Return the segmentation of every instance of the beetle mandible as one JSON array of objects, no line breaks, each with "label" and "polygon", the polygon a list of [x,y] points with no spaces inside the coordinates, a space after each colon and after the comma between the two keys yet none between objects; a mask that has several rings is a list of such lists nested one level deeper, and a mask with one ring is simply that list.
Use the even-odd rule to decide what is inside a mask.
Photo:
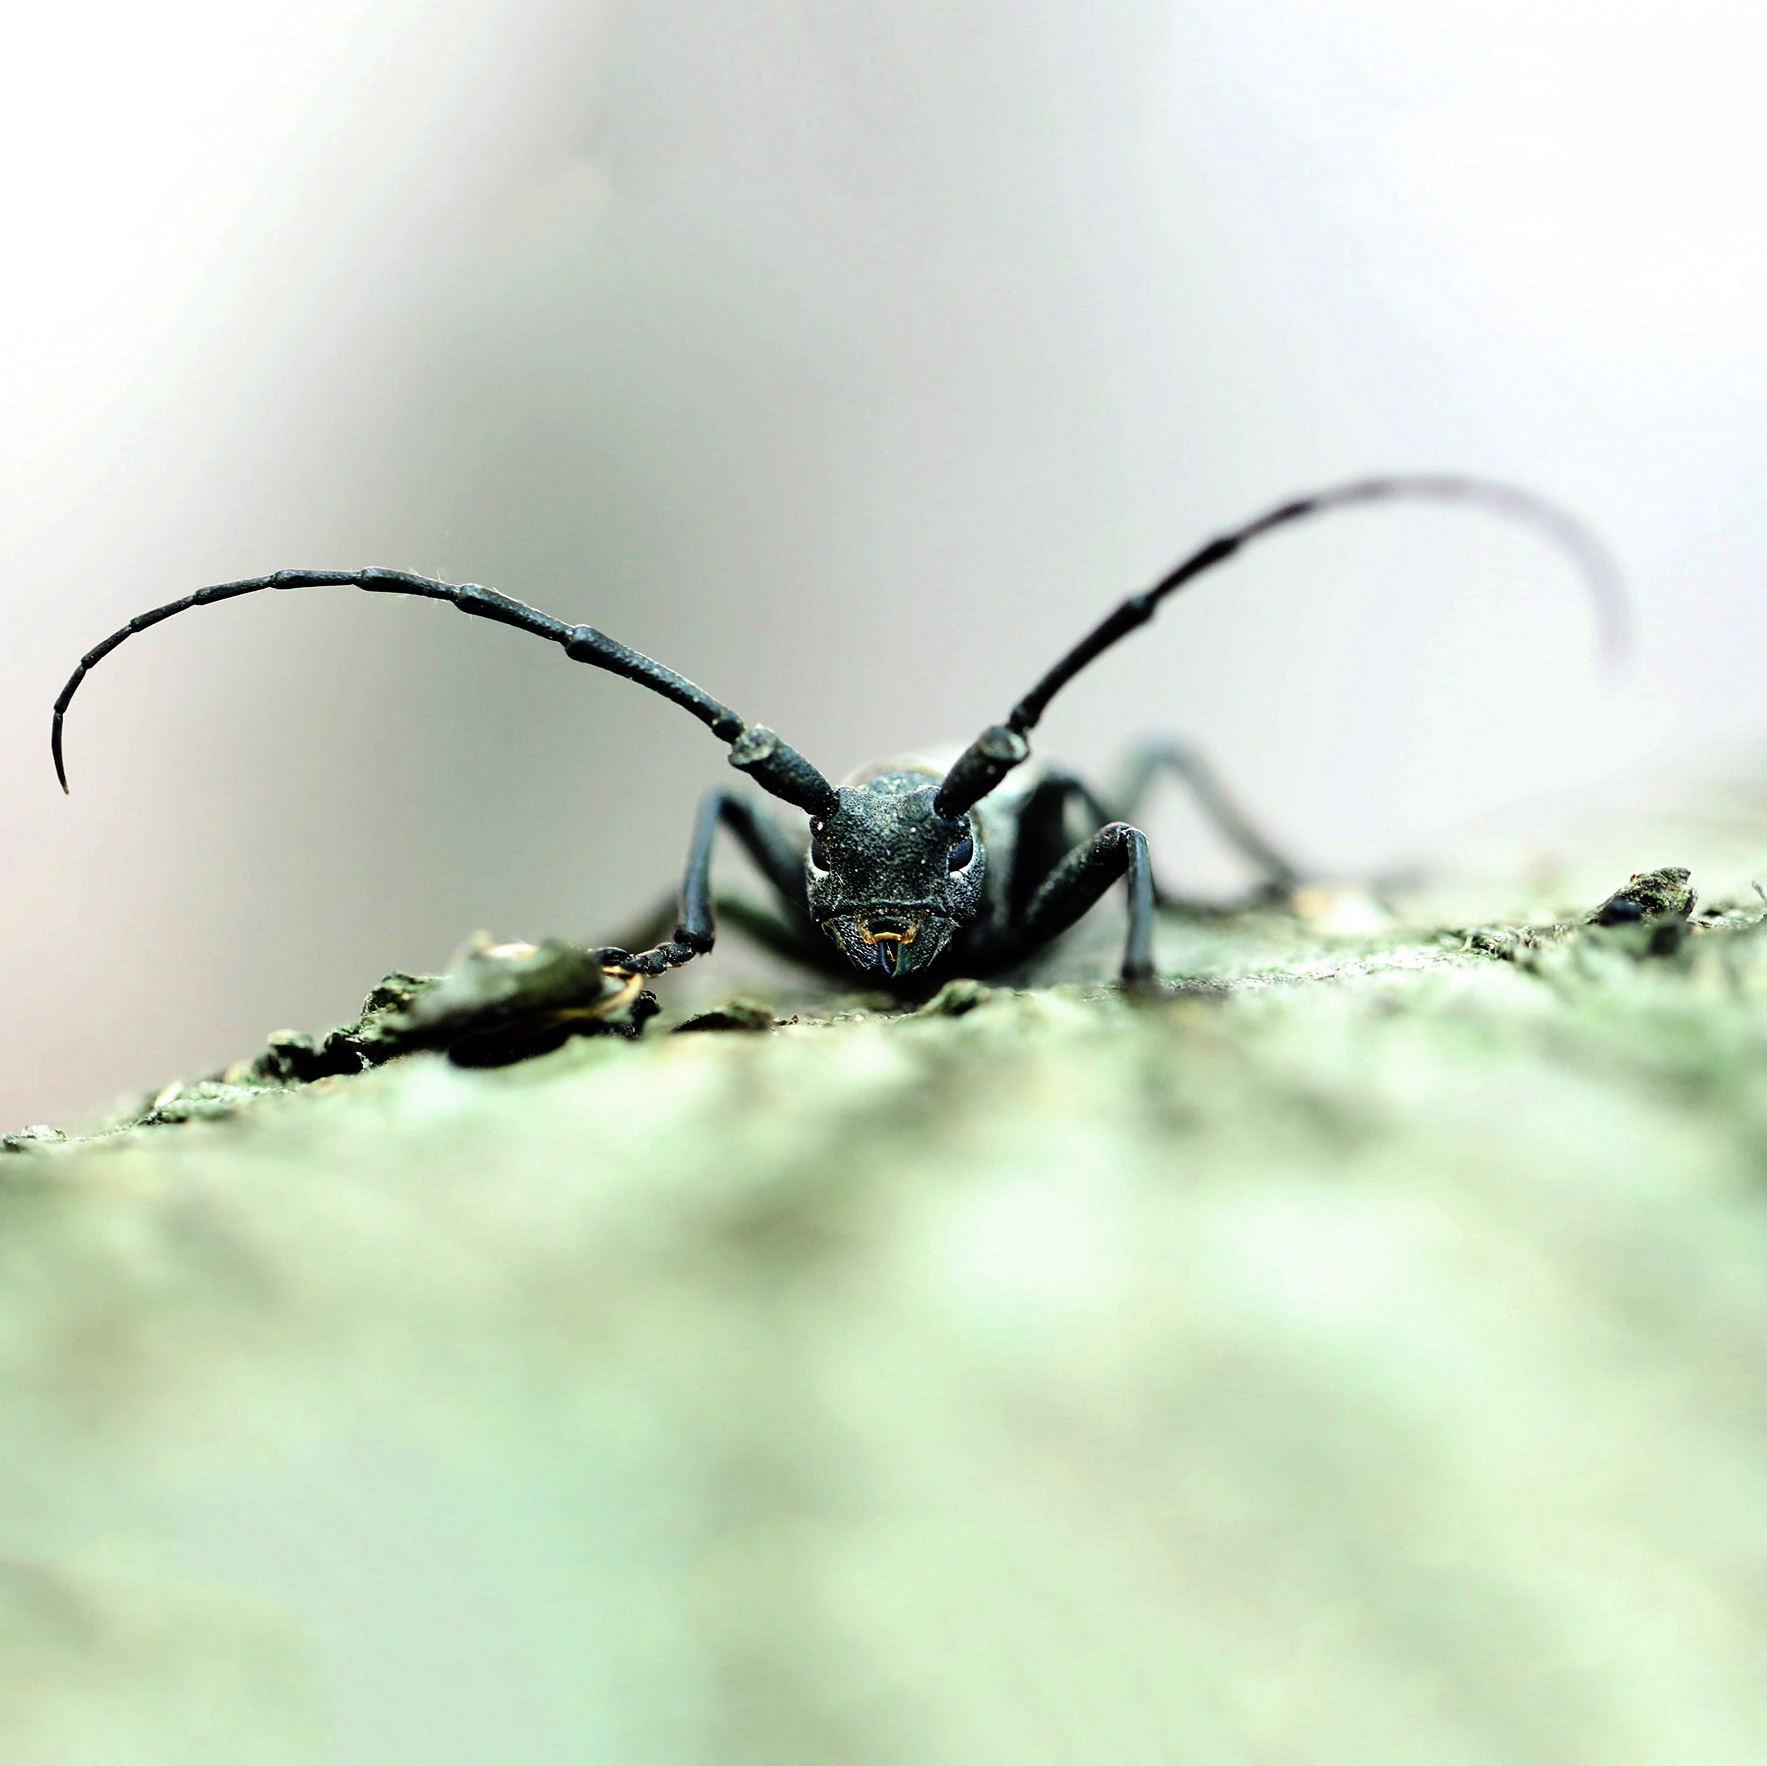
[{"label": "beetle mandible", "polygon": [[[767,792],[809,816],[808,841],[793,837],[740,792],[714,788],[703,798],[694,827],[672,937],[638,952],[608,946],[599,953],[606,964],[632,975],[657,976],[711,950],[716,935],[710,876],[713,839],[721,825],[742,844],[782,900],[796,930],[825,932],[855,968],[900,993],[918,992],[950,976],[994,974],[1012,968],[1071,926],[1119,880],[1126,885],[1129,920],[1120,977],[1132,989],[1154,983],[1152,935],[1158,893],[1143,832],[1132,821],[1139,795],[1162,770],[1175,771],[1278,896],[1294,886],[1298,873],[1241,813],[1197,757],[1171,744],[1143,751],[1119,802],[1108,802],[1071,773],[1034,768],[1002,787],[1030,757],[1029,737],[1056,693],[1109,648],[1150,620],[1162,601],[1271,531],[1331,509],[1399,498],[1466,503],[1532,524],[1573,554],[1591,583],[1608,653],[1624,644],[1624,606],[1610,558],[1586,527],[1555,504],[1503,482],[1462,476],[1413,474],[1356,480],[1284,502],[1199,547],[1148,588],[1124,601],[1050,668],[1001,723],[989,725],[946,770],[920,763],[887,763],[862,769],[837,786],[769,728],[749,722],[678,673],[586,625],[569,625],[494,590],[388,570],[290,570],[209,587],[135,617],[84,656],[55,703],[50,746],[64,790],[63,717],[86,674],[125,639],[187,609],[270,589],[339,586],[439,600],[560,645],[569,658],[625,677],[683,708],[729,745],[728,762]],[[1076,843],[1069,838],[1070,814],[1077,808],[1091,827]]]}]

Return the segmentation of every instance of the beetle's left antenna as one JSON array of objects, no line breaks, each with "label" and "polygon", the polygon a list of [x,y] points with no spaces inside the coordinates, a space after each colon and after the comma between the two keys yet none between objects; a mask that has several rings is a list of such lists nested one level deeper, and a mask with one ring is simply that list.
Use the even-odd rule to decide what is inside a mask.
[{"label": "beetle's left antenna", "polygon": [[1151,619],[1161,602],[1262,535],[1315,514],[1356,504],[1405,499],[1467,503],[1536,527],[1572,556],[1584,573],[1594,601],[1603,659],[1611,663],[1624,656],[1630,644],[1628,610],[1618,570],[1606,547],[1582,521],[1550,501],[1504,482],[1454,475],[1397,475],[1354,481],[1289,501],[1204,544],[1148,589],[1127,599],[1050,669],[1001,724],[988,727],[960,757],[944,779],[935,802],[937,814],[959,818],[1029,756],[1028,736],[1057,692],[1100,655]]},{"label": "beetle's left antenna", "polygon": [[771,794],[814,815],[829,813],[837,800],[835,789],[807,759],[763,726],[752,725],[683,676],[587,625],[570,626],[499,592],[476,585],[454,585],[399,571],[371,569],[352,572],[284,570],[270,575],[208,587],[138,616],[86,653],[55,702],[50,746],[59,782],[68,791],[63,752],[63,721],[70,702],[89,671],[128,638],[188,609],[261,591],[324,586],[342,586],[444,601],[467,614],[496,621],[558,644],[571,660],[597,667],[639,684],[692,714],[730,747],[729,760]]}]

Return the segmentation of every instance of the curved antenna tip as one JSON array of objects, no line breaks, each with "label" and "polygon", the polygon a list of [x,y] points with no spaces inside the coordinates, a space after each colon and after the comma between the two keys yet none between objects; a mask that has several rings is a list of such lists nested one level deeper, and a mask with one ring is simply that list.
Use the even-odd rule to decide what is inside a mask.
[{"label": "curved antenna tip", "polygon": [[1599,555],[1600,573],[1594,579],[1597,604],[1599,664],[1604,673],[1611,677],[1627,674],[1636,661],[1637,645],[1636,621],[1626,578],[1617,563],[1603,546]]}]

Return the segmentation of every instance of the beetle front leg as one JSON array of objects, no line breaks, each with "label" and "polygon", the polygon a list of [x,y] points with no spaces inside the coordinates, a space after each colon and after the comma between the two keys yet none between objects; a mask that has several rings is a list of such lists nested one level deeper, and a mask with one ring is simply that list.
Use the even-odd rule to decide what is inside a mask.
[{"label": "beetle front leg", "polygon": [[1140,990],[1153,983],[1152,940],[1155,907],[1152,870],[1146,838],[1141,830],[1125,822],[1113,822],[1070,851],[1051,871],[1012,930],[1011,943],[1024,956],[1075,924],[1118,879],[1126,882],[1128,928],[1121,974],[1124,986]]},{"label": "beetle front leg", "polygon": [[679,899],[679,909],[672,939],[635,954],[611,948],[600,953],[609,966],[652,977],[679,966],[713,949],[716,927],[710,876],[713,843],[720,824],[733,833],[782,900],[794,919],[807,925],[801,852],[775,823],[740,794],[716,788],[703,797],[695,821]]}]

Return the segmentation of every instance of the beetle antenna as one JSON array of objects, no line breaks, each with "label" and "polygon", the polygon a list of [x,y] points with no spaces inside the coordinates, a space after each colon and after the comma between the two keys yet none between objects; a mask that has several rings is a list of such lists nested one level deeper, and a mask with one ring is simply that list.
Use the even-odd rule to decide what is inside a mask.
[{"label": "beetle antenna", "polygon": [[571,660],[597,667],[639,684],[692,714],[730,746],[729,760],[771,794],[814,815],[829,813],[838,800],[833,785],[804,757],[765,727],[751,724],[678,673],[586,625],[570,626],[499,592],[476,585],[454,585],[399,571],[371,569],[352,572],[294,570],[208,587],[140,615],[85,654],[54,704],[51,745],[58,781],[68,791],[63,752],[63,721],[71,700],[89,671],[128,638],[188,609],[261,591],[324,586],[345,586],[443,601],[467,614],[496,621],[560,645]]},{"label": "beetle antenna", "polygon": [[1012,711],[1005,723],[986,728],[946,775],[934,804],[938,814],[951,818],[962,816],[1029,755],[1028,732],[1036,726],[1054,695],[1100,655],[1151,619],[1162,601],[1264,534],[1322,512],[1359,504],[1404,499],[1466,503],[1536,527],[1572,556],[1586,578],[1594,602],[1602,660],[1611,665],[1624,658],[1630,647],[1630,618],[1620,576],[1611,554],[1588,526],[1555,503],[1506,483],[1463,475],[1389,475],[1346,483],[1288,501],[1201,546],[1150,587],[1124,601],[1048,671]]}]

